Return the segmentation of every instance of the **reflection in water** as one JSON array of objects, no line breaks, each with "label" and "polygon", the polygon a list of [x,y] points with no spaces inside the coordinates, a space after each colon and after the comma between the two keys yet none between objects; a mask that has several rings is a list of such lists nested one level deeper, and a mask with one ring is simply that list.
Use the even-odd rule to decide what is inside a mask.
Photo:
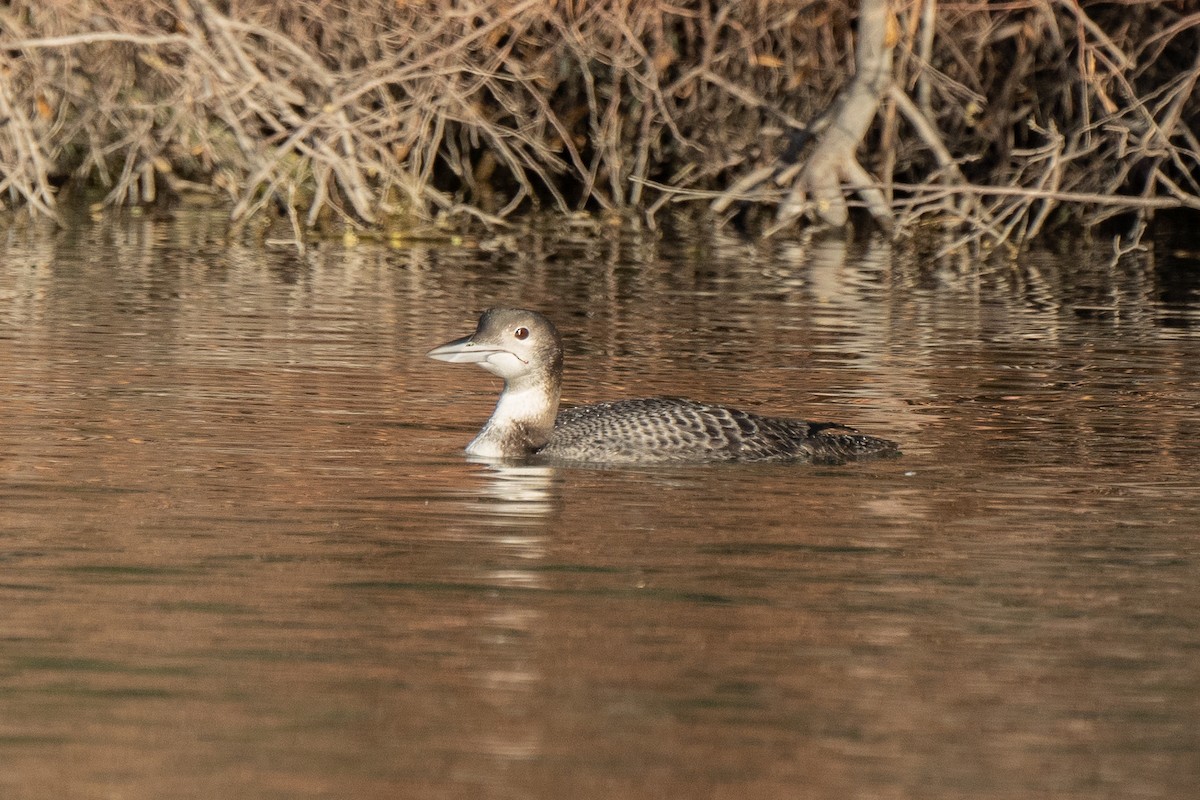
[{"label": "reflection in water", "polygon": [[[536,522],[553,510],[555,499],[550,492],[553,470],[541,467],[488,464],[480,482],[463,507],[465,512],[485,525],[501,527],[506,532],[491,541],[504,556],[503,561],[480,577],[485,584],[510,591],[499,595],[506,600],[486,615],[487,642],[498,652],[483,664],[475,676],[494,712],[504,719],[518,719],[535,700],[543,682],[530,647],[545,616],[526,601],[530,593],[546,589],[545,574],[537,569],[549,555],[545,532]],[[542,739],[535,725],[519,724],[502,726],[486,735],[480,749],[504,761],[531,759],[542,752]]]},{"label": "reflection in water", "polygon": [[[757,243],[685,221],[670,239],[635,230],[531,232],[486,248],[316,247],[303,257],[226,241],[220,219],[186,214],[173,223],[130,220],[51,231],[7,230],[0,246],[0,603],[1,607],[0,797],[796,797],[1028,798],[1187,797],[1199,780],[1200,636],[1196,414],[1200,404],[1199,284],[1151,253],[1134,261],[1035,252],[1015,262],[921,256],[920,247],[818,237]],[[542,307],[568,331],[568,403],[672,393],[794,416],[842,420],[902,441],[902,460],[840,467],[730,466],[621,470],[478,465],[461,454],[495,402],[494,378],[443,371],[421,354],[495,304]]]},{"label": "reflection in water", "polygon": [[497,532],[484,532],[481,539],[496,555],[477,576],[480,586],[495,590],[494,598],[480,620],[479,645],[488,655],[474,663],[469,679],[478,686],[479,697],[493,723],[480,732],[476,746],[481,754],[495,760],[487,773],[476,778],[487,783],[487,775],[502,774],[545,753],[541,727],[531,723],[528,712],[545,688],[545,679],[535,658],[539,629],[545,625],[545,614],[532,599],[548,588],[542,568],[549,554],[548,533],[538,522],[554,509],[556,498],[550,491],[555,472],[549,468],[488,463],[459,489],[462,513]]},{"label": "reflection in water", "polygon": [[485,466],[486,481],[479,487],[479,502],[469,504],[466,508],[484,522],[501,526],[518,525],[544,517],[554,510],[558,495],[550,491],[557,472],[551,467],[531,465],[509,465],[488,460],[465,457],[469,461],[475,461]]}]

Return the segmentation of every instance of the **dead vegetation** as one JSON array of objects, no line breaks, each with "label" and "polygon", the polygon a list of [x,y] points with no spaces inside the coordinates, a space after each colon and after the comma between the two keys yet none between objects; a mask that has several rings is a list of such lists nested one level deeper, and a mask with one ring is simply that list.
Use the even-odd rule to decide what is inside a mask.
[{"label": "dead vegetation", "polygon": [[[98,187],[106,204],[158,204],[195,191],[225,197],[235,224],[277,214],[290,221],[298,242],[313,228],[395,229],[438,218],[478,219],[493,225],[527,209],[634,211],[652,221],[670,204],[693,203],[767,231],[805,217],[835,224],[844,218],[828,210],[857,193],[876,219],[900,233],[926,221],[957,231],[963,241],[1022,244],[1055,225],[1095,226],[1118,216],[1133,241],[1158,209],[1200,209],[1200,4],[1192,0],[937,2],[666,3],[634,0],[406,2],[399,0],[112,0],[14,0],[0,9],[0,202],[53,216],[64,187],[77,194]],[[813,156],[841,131],[840,167],[815,190]],[[865,84],[871,111],[848,138],[837,114]],[[879,41],[873,63],[862,60],[867,35]]]}]

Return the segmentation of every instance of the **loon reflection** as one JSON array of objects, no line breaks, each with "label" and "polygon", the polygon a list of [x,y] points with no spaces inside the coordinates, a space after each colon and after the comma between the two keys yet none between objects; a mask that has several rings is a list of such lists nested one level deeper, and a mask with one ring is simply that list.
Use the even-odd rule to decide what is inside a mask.
[{"label": "loon reflection", "polygon": [[734,461],[743,462],[792,462],[834,464],[857,459],[898,455],[897,443],[866,435],[839,424],[762,416],[730,407],[673,398],[620,400],[559,410],[563,365],[562,341],[554,325],[545,316],[530,310],[495,308],[483,313],[473,334],[436,347],[428,353],[429,358],[456,363],[473,363],[504,379],[504,387],[492,416],[465,450],[474,457],[602,464],[637,464]]}]

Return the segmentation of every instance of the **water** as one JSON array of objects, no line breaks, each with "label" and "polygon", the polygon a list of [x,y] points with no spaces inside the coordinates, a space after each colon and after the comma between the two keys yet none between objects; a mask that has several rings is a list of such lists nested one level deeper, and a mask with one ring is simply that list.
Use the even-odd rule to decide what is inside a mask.
[{"label": "water", "polygon": [[[1016,262],[935,259],[873,242],[812,241],[760,244],[684,229],[677,245],[639,234],[581,229],[457,244],[325,246],[308,255],[223,241],[219,218],[190,214],[170,223],[127,219],[54,233],[9,231],[0,245],[0,790],[4,798],[591,798],[1183,798],[1200,782],[1200,384],[1200,273],[1188,252],[1157,251],[1109,266],[1105,253],[1032,254]],[[489,413],[498,386],[482,370],[424,360],[428,347],[472,330],[477,310],[505,303],[547,310],[566,334],[569,402],[668,393],[847,423],[903,443],[904,458],[839,467],[733,466],[621,470],[501,468],[467,462],[460,451]]]}]

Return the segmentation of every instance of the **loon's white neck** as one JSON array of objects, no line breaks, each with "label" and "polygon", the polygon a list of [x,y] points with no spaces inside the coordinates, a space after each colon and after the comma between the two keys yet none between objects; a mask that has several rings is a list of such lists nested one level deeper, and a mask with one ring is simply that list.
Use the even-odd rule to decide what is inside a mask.
[{"label": "loon's white neck", "polygon": [[472,455],[489,458],[518,458],[531,455],[547,443],[553,430],[559,403],[559,390],[554,380],[507,381],[491,416],[480,432],[465,450]]}]

